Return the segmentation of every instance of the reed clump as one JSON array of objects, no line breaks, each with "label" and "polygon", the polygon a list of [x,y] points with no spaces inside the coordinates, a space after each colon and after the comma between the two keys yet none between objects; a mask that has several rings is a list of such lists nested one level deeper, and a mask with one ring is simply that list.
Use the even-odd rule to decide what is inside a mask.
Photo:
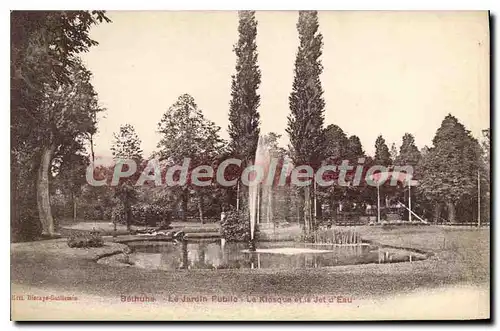
[{"label": "reed clump", "polygon": [[319,229],[309,234],[304,235],[304,234],[301,235],[299,240],[303,242],[307,242],[321,244],[349,245],[356,245],[362,243],[362,239],[358,231],[352,229],[348,229],[334,228],[332,229]]}]

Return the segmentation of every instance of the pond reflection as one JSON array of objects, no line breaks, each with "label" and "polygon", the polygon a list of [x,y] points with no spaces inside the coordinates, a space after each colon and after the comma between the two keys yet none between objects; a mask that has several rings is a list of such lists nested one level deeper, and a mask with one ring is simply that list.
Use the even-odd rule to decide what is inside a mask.
[{"label": "pond reflection", "polygon": [[306,244],[290,242],[269,242],[259,243],[257,252],[249,252],[245,243],[227,243],[223,245],[218,241],[182,242],[175,243],[171,242],[142,242],[128,243],[133,250],[130,259],[137,267],[169,270],[182,269],[224,269],[257,268],[292,269],[301,268],[317,268],[329,266],[346,265],[369,263],[378,263],[380,253],[377,246],[363,245],[343,246]]}]

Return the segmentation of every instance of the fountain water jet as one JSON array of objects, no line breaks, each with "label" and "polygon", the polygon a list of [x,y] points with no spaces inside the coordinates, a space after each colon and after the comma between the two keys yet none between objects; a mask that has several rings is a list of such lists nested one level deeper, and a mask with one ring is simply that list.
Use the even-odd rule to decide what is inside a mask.
[{"label": "fountain water jet", "polygon": [[259,199],[261,188],[268,190],[270,189],[269,185],[266,180],[271,159],[270,154],[270,148],[267,140],[264,136],[259,136],[255,157],[254,165],[262,170],[262,183],[253,183],[249,187],[249,201],[250,223],[250,250],[255,250],[255,227],[258,222],[260,206]]}]

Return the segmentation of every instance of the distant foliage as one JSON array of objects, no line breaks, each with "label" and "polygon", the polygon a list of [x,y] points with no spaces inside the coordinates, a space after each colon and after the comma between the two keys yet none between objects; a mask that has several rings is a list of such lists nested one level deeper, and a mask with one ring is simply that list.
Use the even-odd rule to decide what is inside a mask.
[{"label": "distant foliage", "polygon": [[119,203],[120,204],[116,204],[112,209],[111,217],[112,221],[116,223],[120,223],[125,224],[126,222],[126,216],[125,209],[123,206],[123,204]]},{"label": "distant foliage", "polygon": [[171,213],[169,209],[163,206],[157,205],[142,204],[132,207],[132,212],[134,224],[139,224],[143,225],[156,226],[157,223],[162,223],[162,225],[169,225],[171,222]]},{"label": "distant foliage", "polygon": [[104,244],[102,237],[99,232],[95,231],[91,231],[93,232],[87,233],[88,232],[82,233],[72,234],[68,239],[67,243],[69,247],[74,248],[83,248],[98,247],[102,247]]},{"label": "distant foliage", "polygon": [[[171,221],[171,212],[169,208],[158,205],[143,204],[139,205],[132,206],[132,225],[141,225],[156,226],[159,222],[164,226],[170,225]],[[126,224],[126,213],[124,208],[122,204],[117,204],[112,210],[112,217],[113,221],[122,224]]]}]

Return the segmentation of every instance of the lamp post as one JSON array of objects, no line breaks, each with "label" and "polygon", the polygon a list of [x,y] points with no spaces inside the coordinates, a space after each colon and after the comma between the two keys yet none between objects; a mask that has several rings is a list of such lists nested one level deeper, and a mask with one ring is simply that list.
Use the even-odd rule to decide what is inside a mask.
[{"label": "lamp post", "polygon": [[379,187],[380,185],[378,181],[377,184],[377,223],[380,223],[380,192]]},{"label": "lamp post", "polygon": [[411,205],[411,180],[409,177],[408,182],[408,196],[409,194],[408,201],[409,217],[409,222],[412,222],[412,218]]},{"label": "lamp post", "polygon": [[480,172],[478,168],[477,175],[477,179],[478,197],[478,203],[477,226],[480,227],[481,225],[481,206],[480,189]]},{"label": "lamp post", "polygon": [[237,195],[236,206],[236,210],[239,211],[240,197],[239,190],[240,192],[239,185],[239,181],[238,179],[237,186]]}]

